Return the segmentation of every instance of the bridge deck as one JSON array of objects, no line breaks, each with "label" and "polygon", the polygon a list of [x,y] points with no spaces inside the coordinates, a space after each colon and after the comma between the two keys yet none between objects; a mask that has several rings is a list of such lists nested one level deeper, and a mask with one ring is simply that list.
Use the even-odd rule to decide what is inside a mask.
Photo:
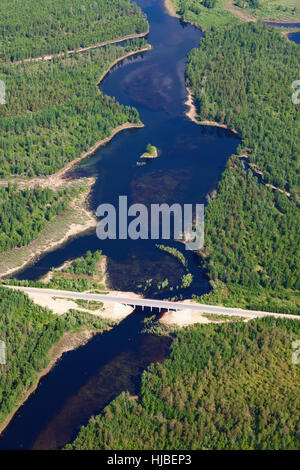
[{"label": "bridge deck", "polygon": [[175,310],[173,311],[187,310],[205,313],[223,315],[250,317],[263,317],[268,316],[300,320],[300,315],[284,314],[268,312],[248,310],[236,308],[223,307],[197,303],[187,302],[179,302],[159,300],[153,299],[135,298],[128,296],[105,294],[100,294],[84,293],[69,291],[16,286],[5,286],[11,288],[21,290],[25,293],[32,294],[36,293],[71,299],[79,299],[93,301],[115,303],[140,307],[155,308],[161,310]]}]

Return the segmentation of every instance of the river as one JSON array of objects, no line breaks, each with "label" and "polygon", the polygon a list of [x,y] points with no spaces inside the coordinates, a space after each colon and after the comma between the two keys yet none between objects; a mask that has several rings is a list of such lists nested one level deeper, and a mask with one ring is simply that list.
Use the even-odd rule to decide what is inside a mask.
[{"label": "river", "polygon": [[285,23],[267,22],[263,22],[266,24],[270,26],[272,26],[282,28],[282,27],[292,29],[290,30],[295,30],[295,31],[288,34],[288,37],[291,41],[297,43],[295,44],[300,44],[300,31],[296,31],[300,29],[300,24],[299,22],[293,23]]},{"label": "river", "polygon": [[[96,176],[96,182],[91,195],[91,204],[94,210],[102,202],[117,203],[119,195],[128,195],[129,202],[154,203],[205,203],[207,194],[216,188],[229,156],[236,151],[239,140],[233,133],[219,128],[200,126],[190,121],[185,115],[186,107],[184,103],[186,96],[184,73],[187,54],[193,48],[197,46],[202,34],[199,30],[167,15],[162,0],[137,0],[138,4],[147,14],[150,25],[149,42],[154,48],[150,51],[126,60],[114,67],[101,84],[101,92],[115,97],[119,102],[136,107],[139,111],[144,128],[124,131],[80,165],[75,172],[76,176]],[[170,342],[168,338],[141,333],[145,313],[137,310],[111,331],[94,337],[88,344],[64,355],[50,373],[42,379],[37,389],[20,409],[4,432],[0,444],[0,449],[59,449],[74,438],[81,426],[86,424],[91,416],[97,414],[115,397],[122,391],[128,391],[134,395],[138,393],[141,373],[149,363],[163,360],[166,356]],[[147,279],[154,279],[156,283],[168,278],[170,285],[176,285],[184,272],[178,260],[158,250],[153,241],[112,241],[101,242],[93,232],[70,241],[63,247],[45,255],[41,259],[18,275],[19,279],[36,279],[68,260],[82,255],[88,250],[101,250],[108,258],[107,273],[111,289],[139,292]],[[188,260],[189,270],[194,276],[194,281],[190,289],[180,289],[179,296],[189,298],[192,293],[202,294],[209,290],[209,285],[200,261],[193,252],[184,252],[183,244],[167,241],[167,245],[175,247],[183,251]],[[143,166],[136,165],[148,142],[158,147],[161,156]],[[167,293],[160,294],[155,287],[149,287],[147,295],[168,297]]]}]

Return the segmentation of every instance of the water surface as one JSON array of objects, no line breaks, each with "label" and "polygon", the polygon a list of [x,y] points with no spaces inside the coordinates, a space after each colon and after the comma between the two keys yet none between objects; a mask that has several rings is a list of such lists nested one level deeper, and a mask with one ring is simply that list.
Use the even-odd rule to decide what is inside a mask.
[{"label": "water surface", "polygon": [[[266,24],[270,26],[279,27],[289,28],[293,29],[294,28],[296,29],[300,28],[300,24],[299,22],[293,23],[284,23],[268,22],[264,22],[264,24]],[[288,36],[289,39],[297,44],[300,44],[300,31],[297,32],[289,33]]]}]

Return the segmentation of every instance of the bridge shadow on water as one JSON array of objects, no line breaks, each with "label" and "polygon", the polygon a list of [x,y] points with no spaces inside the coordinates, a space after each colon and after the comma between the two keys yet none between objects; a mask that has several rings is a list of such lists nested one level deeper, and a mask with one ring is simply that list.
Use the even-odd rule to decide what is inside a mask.
[{"label": "bridge shadow on water", "polygon": [[122,392],[127,391],[132,395],[137,395],[139,391],[142,372],[151,363],[165,360],[171,341],[169,337],[161,337],[150,334],[141,334],[144,324],[144,318],[154,314],[149,312],[137,309],[112,330],[95,336],[86,345],[75,350],[64,354],[61,359],[47,376],[42,379],[36,392],[31,395],[15,416],[0,440],[0,449],[59,449],[74,439],[82,425],[86,425],[92,415],[99,414],[107,404]]}]

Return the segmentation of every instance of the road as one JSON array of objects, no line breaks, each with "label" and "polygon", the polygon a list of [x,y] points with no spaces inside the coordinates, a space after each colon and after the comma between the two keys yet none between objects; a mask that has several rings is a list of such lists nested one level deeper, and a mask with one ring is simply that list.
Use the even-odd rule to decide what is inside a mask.
[{"label": "road", "polygon": [[34,293],[49,295],[53,297],[58,297],[70,299],[79,299],[93,301],[115,303],[140,307],[155,308],[162,310],[187,310],[211,314],[235,316],[260,318],[268,316],[279,318],[295,319],[300,320],[300,315],[285,314],[257,311],[209,305],[189,302],[178,302],[139,298],[133,298],[128,296],[84,293],[52,289],[48,289],[16,286],[5,286],[13,289],[17,289],[29,294],[36,294]]}]

